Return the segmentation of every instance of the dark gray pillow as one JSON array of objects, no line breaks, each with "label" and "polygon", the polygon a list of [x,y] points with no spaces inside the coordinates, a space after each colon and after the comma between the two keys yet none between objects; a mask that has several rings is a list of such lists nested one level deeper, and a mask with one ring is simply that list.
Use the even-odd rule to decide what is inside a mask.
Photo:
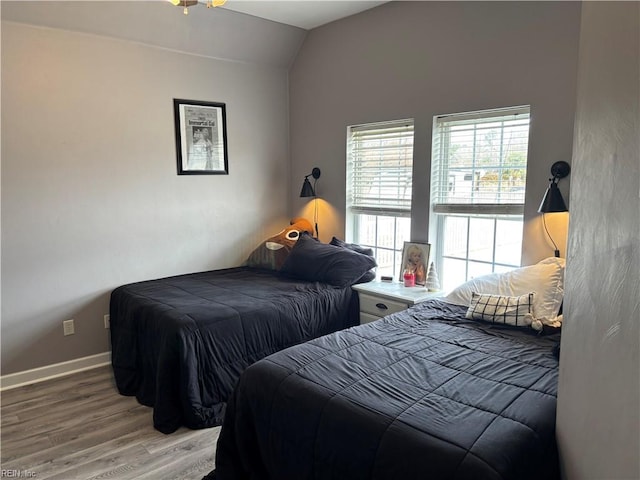
[{"label": "dark gray pillow", "polygon": [[[352,243],[348,243],[334,236],[329,244],[336,246],[349,249],[361,254],[369,256],[375,260],[373,248],[364,247],[358,244]],[[354,282],[354,284],[362,283],[366,283],[372,281],[376,278],[376,274],[374,270],[369,270],[371,271],[366,272],[363,276]]]},{"label": "dark gray pillow", "polygon": [[367,283],[372,281],[376,278],[376,274],[374,270],[369,270],[358,279],[354,282],[354,284]]},{"label": "dark gray pillow", "polygon": [[310,281],[316,281],[342,287],[354,284],[358,281],[370,270],[376,266],[376,262],[372,257],[358,253],[350,249],[322,243],[307,235],[301,235],[288,256],[280,271],[286,275]]},{"label": "dark gray pillow", "polygon": [[373,257],[374,253],[372,248],[364,247],[358,244],[348,243],[334,236],[329,244],[336,246],[347,248],[361,254],[367,255]]}]

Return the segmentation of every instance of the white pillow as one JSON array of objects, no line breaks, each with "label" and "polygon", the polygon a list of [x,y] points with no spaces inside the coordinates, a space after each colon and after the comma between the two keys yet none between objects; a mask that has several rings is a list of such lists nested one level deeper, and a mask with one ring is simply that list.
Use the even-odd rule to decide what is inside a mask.
[{"label": "white pillow", "polygon": [[515,269],[508,272],[491,274],[475,278],[463,284],[456,288],[443,298],[447,302],[468,307],[471,302],[473,292],[496,295],[511,296],[519,296],[532,292],[536,293],[533,307],[533,316],[539,320],[555,321],[563,300],[565,260],[561,258],[550,257],[534,265]]},{"label": "white pillow", "polygon": [[527,327],[531,326],[534,319],[532,314],[536,293],[533,292],[519,296],[507,296],[473,293],[471,302],[466,313],[466,319],[482,320],[494,323],[506,324],[521,327]]}]

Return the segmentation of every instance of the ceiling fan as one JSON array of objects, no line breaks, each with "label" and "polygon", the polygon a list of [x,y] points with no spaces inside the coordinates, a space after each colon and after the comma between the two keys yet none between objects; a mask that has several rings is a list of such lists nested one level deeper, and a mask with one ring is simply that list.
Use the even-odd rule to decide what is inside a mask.
[{"label": "ceiling fan", "polygon": [[188,13],[188,8],[195,5],[199,3],[205,3],[208,9],[209,8],[223,6],[226,2],[226,0],[208,0],[205,2],[201,2],[198,0],[167,0],[171,3],[176,6],[180,6],[184,7],[184,14],[187,15]]}]

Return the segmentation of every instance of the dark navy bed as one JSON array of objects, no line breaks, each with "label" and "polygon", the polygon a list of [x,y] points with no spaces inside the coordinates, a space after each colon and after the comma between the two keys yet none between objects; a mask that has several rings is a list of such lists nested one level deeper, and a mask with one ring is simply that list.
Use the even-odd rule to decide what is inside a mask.
[{"label": "dark navy bed", "polygon": [[268,479],[275,480],[327,480],[492,479],[499,480],[554,479],[559,476],[555,434],[555,422],[559,334],[541,335],[531,329],[496,325],[464,319],[466,308],[432,300],[372,323],[340,331],[273,354],[246,369],[229,401],[217,449],[216,470],[206,477],[218,480]]},{"label": "dark navy bed", "polygon": [[122,286],[112,292],[110,306],[112,364],[118,391],[125,395],[135,395],[140,403],[154,407],[153,420],[155,428],[164,433],[171,433],[182,425],[195,429],[221,425],[227,400],[241,374],[248,365],[279,350],[356,324],[358,317],[357,297],[349,286],[337,287],[322,283],[291,279],[270,270],[240,267],[172,277]]}]

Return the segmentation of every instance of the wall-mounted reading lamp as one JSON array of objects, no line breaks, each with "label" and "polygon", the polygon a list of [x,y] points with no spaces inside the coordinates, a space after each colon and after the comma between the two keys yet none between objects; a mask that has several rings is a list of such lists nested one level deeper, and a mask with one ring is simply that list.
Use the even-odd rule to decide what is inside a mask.
[{"label": "wall-mounted reading lamp", "polygon": [[[314,197],[314,220],[315,226],[316,238],[318,238],[317,209],[317,203],[316,184],[318,179],[321,175],[320,168],[314,167],[311,173],[305,176],[304,181],[300,195],[300,197]],[[309,180],[310,176],[314,178],[314,182],[312,186]]]},{"label": "wall-mounted reading lamp", "polygon": [[[314,167],[311,173],[305,176],[304,181],[300,195],[300,197],[315,197],[316,195],[315,190],[315,186],[317,179],[321,176],[321,172],[319,168]],[[309,180],[310,175],[314,178],[314,185],[313,188]]]},{"label": "wall-mounted reading lamp", "polygon": [[557,185],[559,179],[566,177],[571,171],[570,166],[567,162],[559,161],[552,165],[551,170],[552,178],[549,179],[550,183],[541,202],[538,212],[543,214],[543,223],[545,230],[555,249],[554,252],[555,257],[559,257],[560,253],[558,248],[550,234],[547,228],[544,213],[567,212],[568,210],[561,193]]}]

